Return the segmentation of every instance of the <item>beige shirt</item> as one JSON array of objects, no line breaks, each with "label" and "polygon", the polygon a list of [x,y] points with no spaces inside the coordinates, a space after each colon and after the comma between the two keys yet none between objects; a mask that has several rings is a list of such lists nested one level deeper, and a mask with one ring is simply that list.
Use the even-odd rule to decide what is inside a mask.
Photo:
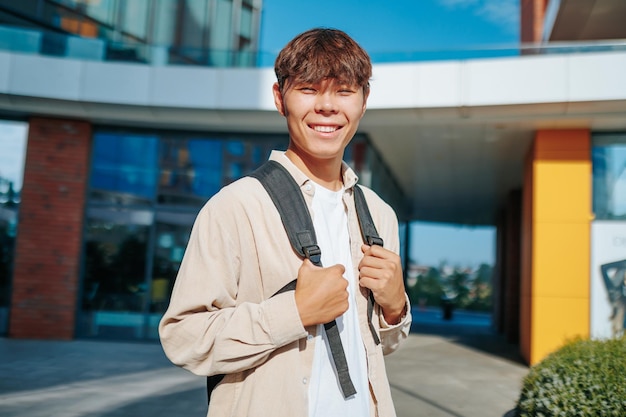
[{"label": "beige shirt", "polygon": [[[213,392],[208,417],[234,416],[306,417],[308,413],[308,387],[313,359],[315,326],[303,327],[296,305],[293,290],[271,297],[282,287],[295,278],[302,261],[291,247],[278,213],[268,194],[256,179],[245,177],[225,187],[208,201],[198,215],[174,287],[169,306],[160,323],[159,332],[164,351],[172,362],[199,375],[227,374]],[[375,308],[374,325],[380,332],[381,344],[376,346],[368,326],[367,309],[367,290],[362,288],[356,299],[361,333],[366,350],[372,402],[372,416],[395,417],[383,355],[394,351],[409,332],[411,317],[409,312],[398,325],[386,325],[379,308]],[[398,225],[394,211],[372,191],[363,187],[372,217],[386,248],[399,253]],[[355,173],[343,164],[344,198],[348,213],[348,224],[355,277],[362,255],[362,239],[354,205],[353,188],[357,180]],[[300,186],[309,207],[315,188],[304,174],[289,164],[283,163]],[[270,159],[284,162],[284,153],[273,152]]]}]

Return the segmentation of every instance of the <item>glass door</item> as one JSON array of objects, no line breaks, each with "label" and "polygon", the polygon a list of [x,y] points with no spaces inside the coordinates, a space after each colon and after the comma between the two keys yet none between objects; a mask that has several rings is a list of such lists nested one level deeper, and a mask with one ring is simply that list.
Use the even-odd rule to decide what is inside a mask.
[{"label": "glass door", "polygon": [[0,121],[0,335],[7,335],[8,325],[15,243],[17,234],[18,216],[18,211],[20,203],[26,150],[28,125],[22,122]]},{"label": "glass door", "polygon": [[144,312],[149,301],[146,253],[153,216],[152,211],[103,208],[90,208],[87,214],[85,243],[82,312],[79,316],[79,333],[85,336],[115,338],[145,338]]},{"label": "glass door", "polygon": [[152,261],[149,304],[149,309],[146,333],[146,338],[158,338],[158,324],[169,303],[171,292],[187,245],[195,214],[168,212],[159,212],[156,216],[154,239],[152,247]]}]

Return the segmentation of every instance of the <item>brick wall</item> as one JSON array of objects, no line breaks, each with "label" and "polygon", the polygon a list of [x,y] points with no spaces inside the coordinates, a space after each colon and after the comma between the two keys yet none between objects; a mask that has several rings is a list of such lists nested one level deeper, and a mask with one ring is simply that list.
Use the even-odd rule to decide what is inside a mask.
[{"label": "brick wall", "polygon": [[541,41],[543,33],[544,18],[548,0],[520,0],[520,39],[522,43],[537,43]]},{"label": "brick wall", "polygon": [[79,265],[91,135],[91,127],[88,122],[42,118],[31,118],[29,125],[27,151],[19,216],[18,233],[16,242],[9,330],[9,337],[22,338],[73,339],[79,284]]}]

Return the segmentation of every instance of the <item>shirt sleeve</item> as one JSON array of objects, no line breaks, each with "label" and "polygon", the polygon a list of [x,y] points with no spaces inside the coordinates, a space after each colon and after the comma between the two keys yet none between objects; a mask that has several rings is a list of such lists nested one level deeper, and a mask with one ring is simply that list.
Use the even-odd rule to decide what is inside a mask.
[{"label": "shirt sleeve", "polygon": [[411,307],[408,295],[405,294],[406,302],[406,306],[405,313],[398,324],[389,325],[384,318],[384,315],[380,314],[379,316],[380,324],[380,335],[383,352],[385,355],[393,352],[398,349],[402,341],[408,337],[412,321],[411,311]]},{"label": "shirt sleeve", "polygon": [[[242,205],[224,199],[222,191],[210,200],[200,212],[192,229],[190,237],[172,293],[169,307],[160,322],[159,333],[164,352],[173,363],[200,375],[225,374],[239,372],[259,366],[277,349],[308,335],[300,320],[293,292],[287,292],[265,300],[260,299],[252,302],[239,299],[239,283],[242,278],[242,257],[253,259],[257,255]],[[249,277],[258,281],[261,277]]]}]

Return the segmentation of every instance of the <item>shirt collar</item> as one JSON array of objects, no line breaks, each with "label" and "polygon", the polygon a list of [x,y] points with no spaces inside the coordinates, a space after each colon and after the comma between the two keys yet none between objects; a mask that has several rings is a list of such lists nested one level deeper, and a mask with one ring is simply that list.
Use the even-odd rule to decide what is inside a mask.
[{"label": "shirt collar", "polygon": [[[312,181],[286,156],[284,151],[273,150],[270,155],[269,159],[279,163],[285,167],[295,180],[298,185],[302,186],[309,181]],[[345,189],[351,189],[358,181],[358,177],[349,165],[342,160],[342,178]]]}]

